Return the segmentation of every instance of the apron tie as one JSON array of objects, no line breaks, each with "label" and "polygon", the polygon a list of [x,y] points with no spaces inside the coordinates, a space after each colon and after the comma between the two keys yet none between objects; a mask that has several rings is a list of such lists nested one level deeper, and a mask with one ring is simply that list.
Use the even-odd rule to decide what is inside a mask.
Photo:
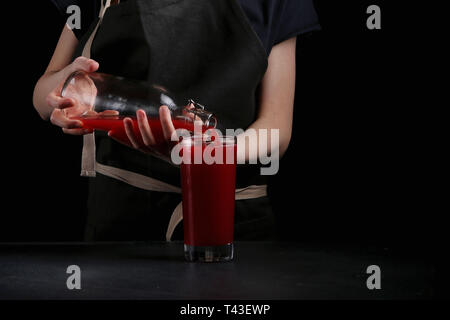
[{"label": "apron tie", "polygon": [[[96,177],[96,166],[95,151],[96,153],[95,137],[94,133],[83,135],[82,163],[81,167],[81,176],[88,177]],[[102,1],[99,15],[99,21],[96,26],[94,30],[91,34],[84,47],[82,52],[82,56],[89,58],[91,57],[91,47],[96,34],[101,23],[104,15],[106,11],[111,5],[111,0]]]},{"label": "apron tie", "polygon": [[[126,170],[114,167],[96,163],[96,168],[97,172],[104,175],[126,183],[135,187],[149,191],[164,192],[177,193],[181,194],[181,188],[174,186],[153,178]],[[253,199],[267,196],[267,185],[253,185],[240,189],[236,189],[235,196],[235,200],[240,200]],[[183,219],[182,201],[173,210],[166,233],[166,241],[170,241],[176,227]]]}]

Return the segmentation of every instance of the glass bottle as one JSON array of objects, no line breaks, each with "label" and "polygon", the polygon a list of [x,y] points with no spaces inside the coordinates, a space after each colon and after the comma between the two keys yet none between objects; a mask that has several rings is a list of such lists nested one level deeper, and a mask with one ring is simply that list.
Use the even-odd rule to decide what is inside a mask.
[{"label": "glass bottle", "polygon": [[148,83],[102,73],[87,73],[82,71],[78,71],[71,74],[65,81],[62,87],[61,96],[73,99],[77,102],[76,107],[69,111],[68,116],[72,117],[86,118],[99,117],[106,120],[110,117],[114,119],[118,117],[136,117],[136,112],[140,109],[144,110],[148,118],[154,119],[159,118],[159,110],[160,106],[165,105],[169,108],[173,120],[180,120],[191,122],[200,120],[204,126],[215,128],[217,120],[213,114],[205,110],[204,106],[190,99],[185,103],[181,103],[166,89],[157,85],[153,85]]},{"label": "glass bottle", "polygon": [[215,127],[217,122],[216,117],[210,112],[206,111],[204,106],[190,99],[184,104],[175,98],[169,91],[162,87],[144,82],[127,79],[121,77],[100,73],[87,73],[80,70],[71,74],[65,81],[62,87],[61,96],[75,100],[75,106],[63,110],[68,118],[81,120],[85,129],[106,131],[114,139],[128,146],[133,147],[124,127],[123,119],[127,117],[132,119],[134,136],[142,146],[143,140],[139,130],[136,112],[142,109],[146,113],[155,143],[148,148],[148,152],[167,160],[173,142],[168,143],[164,136],[159,115],[159,108],[165,104],[170,110],[172,122],[175,129],[184,129],[194,133],[194,122],[201,121],[202,132]]}]

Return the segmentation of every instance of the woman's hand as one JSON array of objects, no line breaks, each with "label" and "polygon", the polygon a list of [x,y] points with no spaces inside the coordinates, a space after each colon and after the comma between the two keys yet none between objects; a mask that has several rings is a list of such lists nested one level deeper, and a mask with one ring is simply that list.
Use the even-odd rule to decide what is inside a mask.
[{"label": "woman's hand", "polygon": [[[172,148],[177,142],[177,140],[173,141],[172,137],[176,138],[176,131],[172,122],[170,110],[167,106],[163,105],[159,110],[161,129],[158,128],[152,131],[152,129],[149,123],[146,113],[142,110],[138,110],[136,114],[137,120],[137,127],[131,118],[128,117],[123,120],[123,123],[126,135],[131,145],[130,146],[142,152],[152,154],[166,158]],[[118,140],[113,131],[109,131],[108,135],[113,138],[123,143],[123,141]]]},{"label": "woman's hand", "polygon": [[[69,98],[63,98],[60,94],[63,85],[62,81],[58,86],[47,95],[46,102],[53,110],[51,113],[50,118],[51,123],[62,128],[63,132],[67,134],[78,135],[82,135],[93,132],[91,130],[82,128],[83,124],[80,120],[69,119],[72,117],[78,116],[82,114],[84,110],[84,106],[81,105],[74,100]],[[78,57],[74,62],[67,66],[64,71],[70,71],[70,73],[77,71],[94,72],[99,68],[99,64],[94,60],[83,57]]]}]

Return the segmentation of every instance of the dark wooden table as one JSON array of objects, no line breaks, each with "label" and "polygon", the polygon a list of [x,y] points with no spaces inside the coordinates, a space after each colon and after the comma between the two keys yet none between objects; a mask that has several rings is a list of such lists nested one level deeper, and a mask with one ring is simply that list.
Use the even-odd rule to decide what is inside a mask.
[{"label": "dark wooden table", "polygon": [[[0,299],[197,299],[357,299],[432,299],[433,292],[432,287],[433,269],[430,262],[409,256],[397,256],[386,248],[373,249],[335,246],[331,248],[326,246],[287,243],[245,242],[236,243],[235,261],[227,263],[189,263],[184,261],[182,243],[148,242],[128,243],[66,243],[0,244]],[[369,265],[378,265],[381,269],[381,290],[369,290],[365,284],[369,275],[365,272]],[[69,265],[78,265],[81,270],[81,290],[69,290],[65,282],[69,276],[66,272]]]}]

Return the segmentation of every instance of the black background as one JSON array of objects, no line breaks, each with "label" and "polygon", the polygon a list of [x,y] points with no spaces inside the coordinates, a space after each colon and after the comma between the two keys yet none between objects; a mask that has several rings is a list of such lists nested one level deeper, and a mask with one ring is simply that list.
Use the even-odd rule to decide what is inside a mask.
[{"label": "black background", "polygon": [[[444,226],[437,223],[436,218],[440,213],[429,194],[432,186],[426,180],[430,174],[423,161],[426,143],[422,135],[424,120],[417,120],[418,110],[423,107],[418,84],[422,67],[419,59],[424,39],[419,28],[402,22],[405,17],[412,17],[404,3],[373,1],[334,1],[316,0],[322,31],[301,37],[298,42],[297,81],[293,137],[289,150],[282,160],[279,174],[271,179],[269,190],[278,221],[280,239],[310,242],[338,243],[342,242],[394,247],[406,252],[427,256],[432,253],[444,231]],[[49,1],[32,1],[25,4],[9,4],[2,17],[3,49],[3,126],[2,153],[3,185],[0,221],[0,241],[69,241],[82,239],[85,217],[86,179],[79,177],[81,138],[65,135],[59,129],[40,119],[32,104],[32,93],[36,82],[45,70],[65,21]],[[382,9],[382,30],[366,29],[366,7],[377,3]],[[17,18],[9,21],[6,12]]]},{"label": "black background", "polygon": [[[270,179],[269,192],[276,215],[280,240],[321,243],[326,246],[343,243],[362,246],[389,247],[392,254],[419,256],[436,264],[436,297],[446,296],[446,232],[446,227],[441,218],[445,211],[437,204],[444,191],[431,179],[439,176],[426,133],[430,121],[424,116],[430,102],[425,92],[428,80],[424,75],[429,64],[429,42],[432,34],[426,30],[423,19],[428,9],[403,1],[338,1],[315,0],[322,30],[298,39],[297,62],[297,82],[293,136],[289,150],[281,161],[280,173]],[[45,70],[65,21],[49,1],[11,2],[4,5],[1,20],[3,93],[2,98],[2,204],[0,218],[0,242],[31,241],[82,241],[86,212],[87,180],[79,176],[82,141],[80,137],[64,135],[61,130],[40,119],[32,104],[32,93],[36,82]],[[366,29],[366,8],[372,4],[380,5],[382,12],[382,30]]]}]

